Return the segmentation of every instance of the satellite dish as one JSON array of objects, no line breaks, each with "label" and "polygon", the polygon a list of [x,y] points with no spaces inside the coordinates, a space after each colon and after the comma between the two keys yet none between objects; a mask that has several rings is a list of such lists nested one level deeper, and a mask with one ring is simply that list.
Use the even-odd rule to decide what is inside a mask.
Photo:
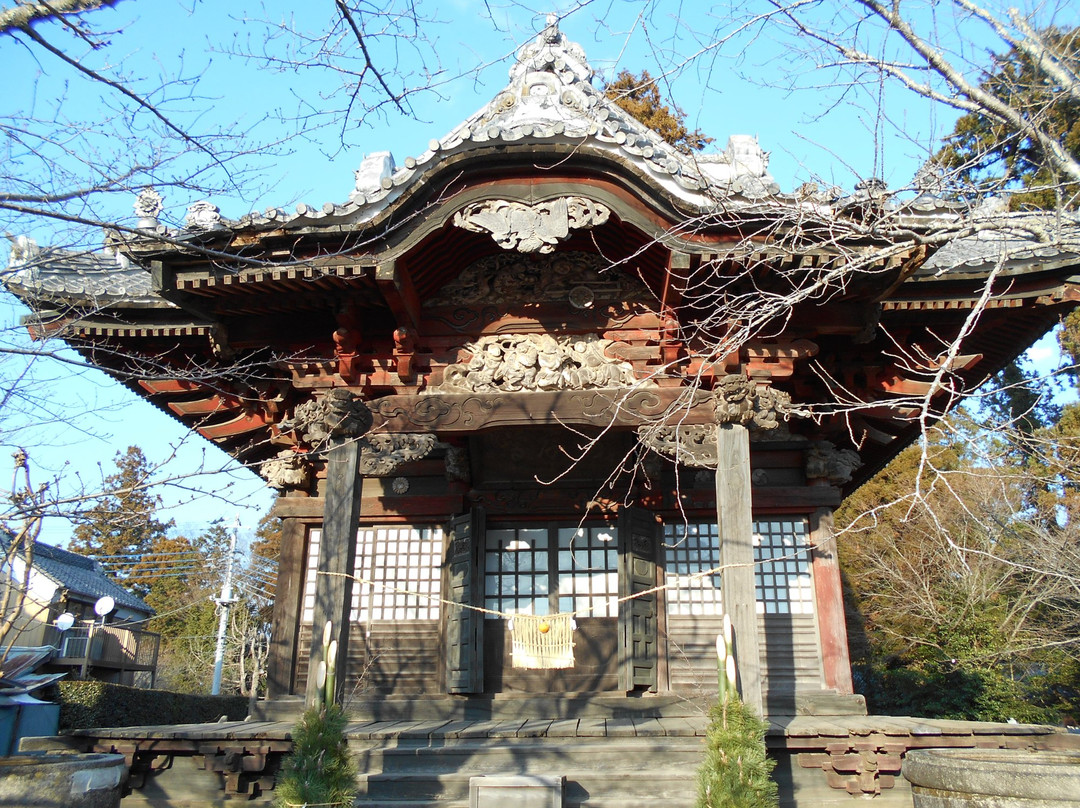
[{"label": "satellite dish", "polygon": [[54,624],[59,631],[64,632],[71,628],[74,624],[75,620],[75,616],[69,612],[65,612],[57,617]]},{"label": "satellite dish", "polygon": [[98,616],[103,617],[113,611],[115,607],[115,600],[110,596],[104,596],[95,603],[94,610]]}]

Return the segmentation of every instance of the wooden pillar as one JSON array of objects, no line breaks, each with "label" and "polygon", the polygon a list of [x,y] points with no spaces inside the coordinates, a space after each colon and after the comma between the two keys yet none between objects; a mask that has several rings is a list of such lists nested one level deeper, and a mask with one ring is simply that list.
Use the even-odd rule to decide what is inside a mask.
[{"label": "wooden pillar", "polygon": [[316,585],[310,661],[306,698],[308,704],[312,703],[317,687],[317,670],[322,657],[323,630],[327,621],[331,621],[338,644],[337,665],[339,688],[346,681],[350,623],[351,597],[355,564],[361,489],[359,472],[360,446],[355,439],[336,444],[328,451],[323,528],[321,537]]},{"label": "wooden pillar", "polygon": [[832,509],[820,508],[811,517],[811,529],[813,576],[825,682],[827,687],[834,688],[842,695],[853,694],[853,687],[849,649],[847,636],[841,576],[838,562]]},{"label": "wooden pillar", "polygon": [[762,683],[755,600],[755,568],[754,563],[749,429],[739,423],[721,423],[717,431],[717,453],[718,461],[716,481],[717,520],[720,540],[720,562],[725,567],[722,573],[722,595],[724,611],[732,618],[739,692],[744,702],[758,714],[762,714]]},{"label": "wooden pillar", "polygon": [[295,683],[295,673],[299,628],[302,605],[305,563],[307,551],[307,526],[297,518],[282,519],[280,549],[273,610],[270,645],[267,666],[267,697],[271,699],[292,694]]}]

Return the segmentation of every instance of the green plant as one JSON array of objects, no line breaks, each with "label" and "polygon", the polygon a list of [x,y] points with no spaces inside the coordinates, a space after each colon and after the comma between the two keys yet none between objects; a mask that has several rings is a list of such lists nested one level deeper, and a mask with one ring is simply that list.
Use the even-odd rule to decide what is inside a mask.
[{"label": "green plant", "polygon": [[305,712],[293,733],[293,749],[284,766],[282,776],[275,789],[276,805],[280,808],[297,808],[304,805],[339,806],[346,808],[353,805],[356,795],[356,766],[349,752],[345,735],[347,717],[340,706],[332,703],[323,707],[311,707]]},{"label": "green plant", "polygon": [[151,690],[90,680],[80,681],[62,681],[57,684],[57,700],[60,705],[60,731],[66,731],[94,727],[113,727],[181,723],[207,723],[216,721],[222,716],[235,721],[242,720],[247,714],[247,698],[242,696],[217,696],[186,694],[160,690]]},{"label": "green plant", "polygon": [[777,785],[770,777],[776,762],[766,756],[764,738],[766,723],[758,717],[734,694],[712,706],[710,713],[711,721],[707,732],[705,760],[699,772],[699,792],[696,808],[776,808],[778,801]]},{"label": "green plant", "polygon": [[348,721],[343,709],[335,702],[337,641],[332,639],[332,624],[328,621],[324,630],[321,661],[317,667],[318,687],[313,705],[305,712],[293,732],[293,749],[283,768],[282,776],[275,790],[275,804],[280,808],[299,808],[303,806],[337,806],[351,808],[356,798],[356,765],[349,752],[345,730]]}]

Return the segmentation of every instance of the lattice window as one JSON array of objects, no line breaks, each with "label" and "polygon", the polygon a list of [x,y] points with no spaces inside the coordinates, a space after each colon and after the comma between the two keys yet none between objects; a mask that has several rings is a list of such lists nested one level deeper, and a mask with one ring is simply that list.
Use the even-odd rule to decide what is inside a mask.
[{"label": "lattice window", "polygon": [[618,575],[617,538],[615,529],[607,526],[558,529],[558,590],[560,612],[574,611],[585,617],[617,617]]},{"label": "lattice window", "polygon": [[485,544],[485,608],[505,613],[517,613],[543,615],[551,613],[550,606],[549,537],[547,528],[487,529]]},{"label": "lattice window", "polygon": [[722,615],[722,606],[720,574],[700,575],[706,571],[718,568],[720,564],[720,551],[717,525],[708,523],[696,524],[677,523],[664,525],[664,539],[666,556],[665,577],[668,613],[674,615]]},{"label": "lattice window", "polygon": [[[411,620],[438,619],[439,611],[443,533],[440,527],[378,526],[360,529],[358,533],[354,584],[351,597],[351,621],[364,623],[374,620]],[[315,529],[309,533],[309,553],[304,595],[302,621],[311,622],[313,618],[316,573],[321,530]]]},{"label": "lattice window", "polygon": [[[813,614],[814,599],[808,548],[808,527],[805,519],[758,520],[754,522],[755,593],[756,609],[759,614]],[[701,575],[720,566],[720,543],[717,525],[709,523],[687,524],[677,523],[664,526],[668,614],[714,616],[722,614],[721,578],[720,573]]]},{"label": "lattice window", "polygon": [[614,617],[617,613],[617,533],[614,527],[602,525],[588,527],[516,528],[488,529],[485,542],[485,607],[497,612],[541,615],[572,611],[579,612],[582,617]]},{"label": "lattice window", "polygon": [[755,521],[754,553],[757,564],[755,597],[758,614],[813,614],[814,597],[808,548],[808,527],[805,519]]}]

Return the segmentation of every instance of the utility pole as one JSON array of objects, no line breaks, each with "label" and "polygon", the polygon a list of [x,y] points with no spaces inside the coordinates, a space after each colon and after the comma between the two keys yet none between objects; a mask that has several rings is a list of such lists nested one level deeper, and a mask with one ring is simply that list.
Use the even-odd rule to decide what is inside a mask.
[{"label": "utility pole", "polygon": [[215,659],[211,695],[220,695],[222,675],[229,609],[235,600],[232,596],[232,579],[234,559],[240,523],[238,514],[232,532],[226,564],[226,570],[220,597],[215,600],[220,610],[219,624],[215,652]]}]

